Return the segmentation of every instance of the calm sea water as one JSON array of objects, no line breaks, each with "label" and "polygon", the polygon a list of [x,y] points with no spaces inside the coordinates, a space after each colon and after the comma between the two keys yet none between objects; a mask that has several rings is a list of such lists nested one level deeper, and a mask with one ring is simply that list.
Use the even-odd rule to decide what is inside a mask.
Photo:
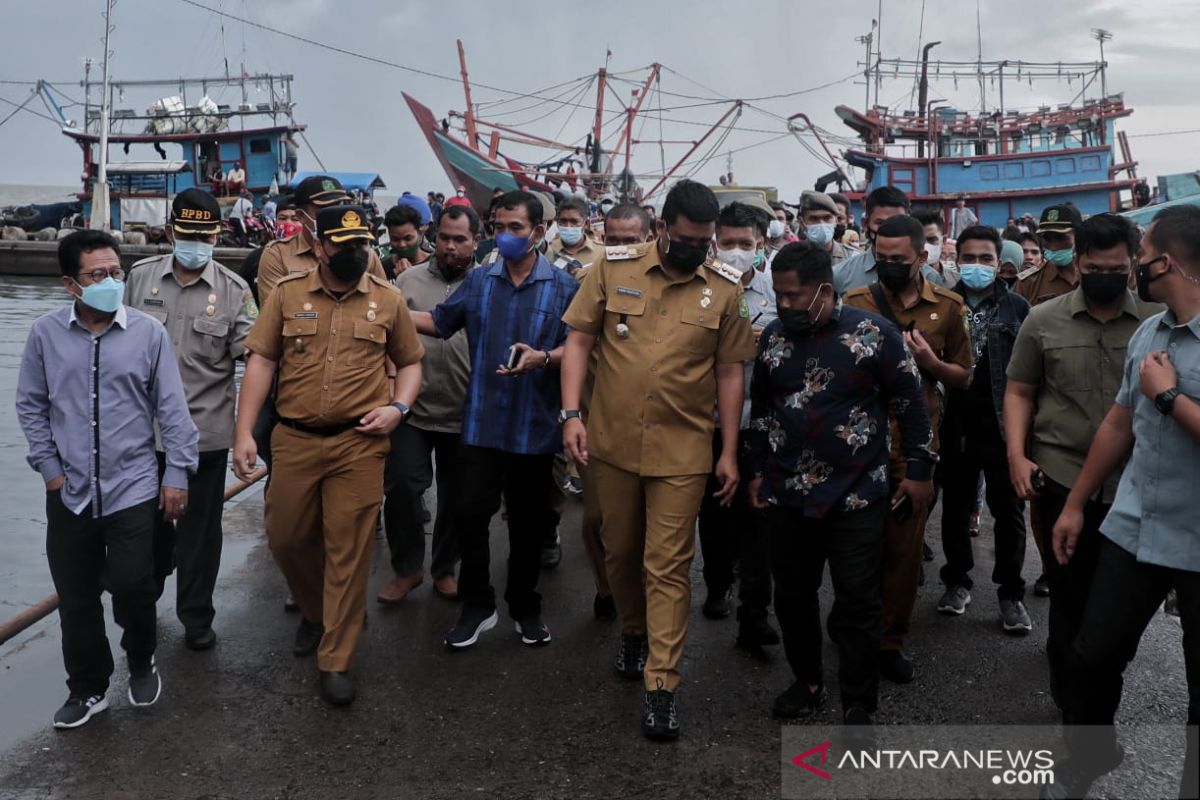
[{"label": "calm sea water", "polygon": [[25,205],[37,203],[49,203],[76,200],[74,194],[79,191],[80,186],[50,186],[12,185],[0,184],[0,207]]}]

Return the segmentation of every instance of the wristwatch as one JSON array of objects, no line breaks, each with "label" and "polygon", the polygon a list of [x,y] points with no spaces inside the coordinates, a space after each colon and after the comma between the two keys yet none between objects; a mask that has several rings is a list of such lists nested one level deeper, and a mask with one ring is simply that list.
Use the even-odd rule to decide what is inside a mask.
[{"label": "wristwatch", "polygon": [[401,402],[397,401],[390,404],[391,407],[395,408],[401,412],[401,422],[403,423],[408,417],[411,411],[410,407]]},{"label": "wristwatch", "polygon": [[566,421],[570,419],[581,419],[581,412],[578,410],[565,410],[560,410],[559,417],[559,425],[565,424]]},{"label": "wristwatch", "polygon": [[1162,392],[1154,398],[1154,403],[1159,412],[1167,416],[1171,415],[1174,403],[1179,394],[1178,387],[1172,387]]}]

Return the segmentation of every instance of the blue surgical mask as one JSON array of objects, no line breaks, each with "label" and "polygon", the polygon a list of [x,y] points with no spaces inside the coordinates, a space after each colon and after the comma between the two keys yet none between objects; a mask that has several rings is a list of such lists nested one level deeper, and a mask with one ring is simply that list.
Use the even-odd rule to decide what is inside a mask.
[{"label": "blue surgical mask", "polygon": [[1055,250],[1047,249],[1043,251],[1045,260],[1054,265],[1060,267],[1064,267],[1072,263],[1074,256],[1074,251],[1072,247],[1067,249]]},{"label": "blue surgical mask", "polygon": [[806,235],[807,239],[815,244],[823,246],[832,241],[836,225],[832,223],[823,223],[821,224],[814,224],[806,226]]},{"label": "blue surgical mask", "polygon": [[583,237],[583,227],[564,227],[560,226],[558,229],[558,235],[563,244],[569,246],[573,246],[579,243]]},{"label": "blue surgical mask", "polygon": [[176,240],[174,244],[174,258],[185,270],[196,271],[203,269],[211,260],[214,246],[206,242],[194,240]]},{"label": "blue surgical mask", "polygon": [[984,291],[993,285],[997,274],[997,268],[978,264],[960,265],[960,279],[967,288],[976,291]]},{"label": "blue surgical mask", "polygon": [[755,250],[754,260],[752,266],[756,269],[760,269],[766,261],[765,251],[762,247]]},{"label": "blue surgical mask", "polygon": [[509,261],[522,259],[531,249],[530,236],[520,237],[505,231],[500,233],[495,237],[497,250],[502,258]]},{"label": "blue surgical mask", "polygon": [[115,280],[111,276],[98,283],[93,283],[83,287],[80,299],[84,304],[97,311],[104,313],[114,313],[122,303],[124,291],[124,282]]}]

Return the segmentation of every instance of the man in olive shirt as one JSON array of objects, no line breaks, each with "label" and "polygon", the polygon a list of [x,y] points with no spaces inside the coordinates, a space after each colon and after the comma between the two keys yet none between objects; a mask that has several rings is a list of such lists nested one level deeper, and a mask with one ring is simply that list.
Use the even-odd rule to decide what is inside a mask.
[{"label": "man in olive shirt", "polygon": [[[156,569],[160,595],[166,576],[177,566],[176,613],[185,630],[185,645],[194,650],[207,650],[215,644],[213,594],[219,570],[223,536],[221,523],[226,465],[234,434],[235,368],[258,311],[247,282],[212,258],[212,251],[220,232],[220,208],[213,196],[195,187],[178,194],[172,204],[171,221],[172,253],[139,261],[131,270],[125,286],[124,302],[156,318],[168,331],[187,397],[190,414],[199,431],[199,468],[189,478],[190,504],[176,524],[160,513],[155,532]],[[165,455],[159,454],[160,475],[165,469]]]},{"label": "man in olive shirt", "polygon": [[[1011,478],[1018,495],[1035,503],[1048,530],[1052,529],[1083,465],[1089,447],[1120,386],[1128,341],[1143,320],[1157,311],[1157,306],[1139,302],[1126,286],[1139,241],[1137,230],[1125,217],[1102,213],[1082,223],[1076,234],[1076,261],[1082,288],[1034,307],[1020,330],[1007,371],[1008,379],[1004,402],[1004,420]],[[1059,701],[1061,673],[1072,642],[1078,632],[1095,568],[1100,541],[1099,529],[1115,496],[1119,473],[1113,473],[1086,505],[1084,531],[1073,559],[1066,565],[1059,565],[1048,551],[1043,564],[1050,586],[1049,638],[1047,647],[1051,666],[1051,692]]]},{"label": "man in olive shirt", "polygon": [[[452,526],[457,478],[457,453],[471,365],[467,334],[462,330],[448,339],[420,336],[426,352],[422,360],[422,388],[407,423],[396,428],[391,435],[392,445],[387,464],[384,523],[396,578],[377,595],[379,603],[399,603],[424,580],[425,531],[420,498],[434,480],[431,457],[436,455],[437,511],[433,529],[431,571],[435,592],[446,599],[457,599],[458,591],[455,569],[458,561],[458,541]],[[403,293],[410,311],[431,311],[456,291],[474,264],[474,255],[481,233],[481,222],[471,207],[454,205],[444,210],[439,220],[435,256],[398,274],[395,284]]]}]

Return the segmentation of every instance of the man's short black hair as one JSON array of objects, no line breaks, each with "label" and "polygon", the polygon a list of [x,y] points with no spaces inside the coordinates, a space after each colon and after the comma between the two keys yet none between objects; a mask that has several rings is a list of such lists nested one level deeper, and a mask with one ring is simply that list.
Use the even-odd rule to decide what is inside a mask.
[{"label": "man's short black hair", "polygon": [[642,228],[643,236],[649,236],[651,232],[651,218],[645,207],[629,202],[624,202],[613,206],[605,217],[605,221],[628,219],[637,219]]},{"label": "man's short black hair", "polygon": [[1043,245],[1040,238],[1034,232],[1022,232],[1018,241],[1022,245],[1027,242],[1031,242],[1036,245],[1039,249],[1043,249]]},{"label": "man's short black hair", "polygon": [[1091,216],[1082,222],[1075,230],[1075,243],[1074,247],[1076,255],[1083,255],[1096,250],[1104,250],[1123,245],[1131,257],[1136,256],[1140,248],[1140,234],[1136,225],[1126,217],[1111,213],[1102,213]]},{"label": "man's short black hair", "polygon": [[421,214],[418,210],[407,204],[392,206],[386,213],[384,219],[384,226],[389,227],[411,225],[415,230],[420,231],[422,218]]},{"label": "man's short black hair", "polygon": [[766,216],[765,211],[740,202],[736,201],[731,203],[721,210],[717,222],[717,230],[719,231],[723,228],[752,228],[765,238],[770,220]]},{"label": "man's short black hair", "polygon": [[911,215],[919,221],[923,226],[936,225],[940,232],[944,232],[944,223],[942,215],[940,211],[936,209],[928,207],[920,207],[912,210]]},{"label": "man's short black hair", "polygon": [[915,218],[906,214],[889,217],[880,224],[876,232],[876,242],[880,238],[909,238],[913,246],[914,251],[919,254],[923,251],[925,242],[924,226]]},{"label": "man's short black hair", "polygon": [[581,215],[585,222],[589,219],[589,208],[587,202],[580,198],[575,196],[567,196],[558,203],[556,209],[556,216],[561,214],[565,211],[572,210],[577,212]]},{"label": "man's short black hair", "polygon": [[82,254],[101,249],[112,249],[119,257],[120,253],[120,246],[112,235],[104,231],[88,229],[83,229],[69,234],[59,242],[57,253],[62,276],[74,278],[80,274]]},{"label": "man's short black hair", "polygon": [[832,199],[835,204],[845,206],[848,210],[851,208],[851,204],[848,198],[844,194],[838,193],[830,193],[828,196]]},{"label": "man's short black hair", "polygon": [[995,229],[989,226],[978,225],[968,227],[961,232],[957,238],[956,245],[960,254],[964,242],[972,240],[985,240],[992,243],[997,257],[1001,255],[1002,241],[1000,236]]},{"label": "man's short black hair", "polygon": [[776,273],[794,272],[802,286],[812,286],[833,282],[833,268],[830,254],[824,247],[807,240],[803,240],[786,245],[777,252],[771,264],[771,272]]},{"label": "man's short black hair", "polygon": [[876,188],[865,197],[865,211],[868,218],[875,209],[880,207],[891,208],[902,208],[907,213],[910,207],[908,197],[899,189],[891,185],[887,185]]},{"label": "man's short black hair", "polygon": [[527,213],[531,227],[536,227],[543,222],[543,207],[541,201],[532,193],[521,190],[516,190],[505,193],[496,199],[495,209],[516,210],[523,207]]},{"label": "man's short black hair", "polygon": [[277,200],[276,207],[276,213],[282,211],[295,210],[296,208],[293,202],[292,195],[289,194],[281,197]]},{"label": "man's short black hair", "polygon": [[680,215],[697,224],[714,223],[720,214],[720,207],[714,192],[702,183],[685,179],[675,184],[667,195],[663,205],[661,217],[669,225],[675,224]]},{"label": "man's short black hair", "polygon": [[470,206],[458,205],[453,205],[443,209],[438,222],[439,229],[442,221],[447,219],[456,220],[465,217],[467,218],[470,231],[473,236],[481,235],[482,224],[479,216],[475,210]]}]

